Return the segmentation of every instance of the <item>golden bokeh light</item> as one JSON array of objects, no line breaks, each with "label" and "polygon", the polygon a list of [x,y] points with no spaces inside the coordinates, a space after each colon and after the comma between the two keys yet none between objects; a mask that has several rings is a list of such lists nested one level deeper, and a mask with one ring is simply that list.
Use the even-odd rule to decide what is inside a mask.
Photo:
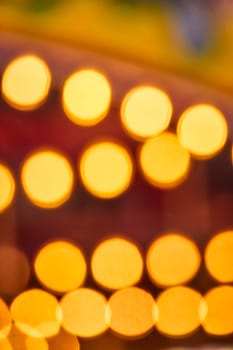
[{"label": "golden bokeh light", "polygon": [[76,124],[83,126],[90,126],[95,125],[103,119],[107,115],[111,101],[111,88],[109,82],[103,74],[97,71],[90,69],[84,69],[86,70],[81,70],[74,73],[65,81],[63,91],[63,108],[65,113],[70,120]]},{"label": "golden bokeh light", "polygon": [[199,105],[195,105],[190,107],[184,111],[179,120],[177,130],[178,137],[182,145],[189,150],[192,155],[198,159],[207,159],[212,157],[216,155],[222,149],[226,142],[228,134],[228,130],[227,123],[223,114],[218,109],[211,105],[205,104],[201,104]]},{"label": "golden bokeh light", "polygon": [[[49,350],[48,342],[47,342],[45,338],[37,338],[23,334],[14,326],[13,326],[9,335],[8,340],[12,348],[10,349],[15,350]],[[1,347],[0,348],[2,350]]]},{"label": "golden bokeh light", "polygon": [[82,155],[80,162],[80,172],[82,181],[86,189],[93,195],[100,198],[108,199],[116,197],[120,195],[128,189],[132,180],[133,170],[133,166],[131,158],[129,154],[125,148],[119,144],[108,141],[103,141],[94,144],[87,148]]},{"label": "golden bokeh light", "polygon": [[228,335],[233,334],[233,286],[223,285],[225,286],[219,286],[214,288],[207,292],[204,298],[206,303],[206,314],[203,320],[202,325],[205,331],[209,334],[217,336],[224,336]]},{"label": "golden bokeh light", "polygon": [[143,271],[143,260],[141,254],[139,250],[135,244],[127,240],[122,238],[115,237],[105,240],[99,244],[92,255],[91,264],[92,273],[95,280],[98,284],[105,288],[114,290],[131,286],[137,283],[141,278]]},{"label": "golden bokeh light", "polygon": [[66,157],[59,153],[52,150],[43,150],[35,152],[24,161],[21,171],[21,179],[24,191],[32,203],[43,208],[55,208],[66,202],[70,197],[73,189],[74,181],[74,176],[72,167]]},{"label": "golden bokeh light", "polygon": [[206,248],[205,253],[205,262],[207,269],[213,278],[214,277],[218,282],[225,283],[229,283],[233,282],[233,231],[226,231],[216,235],[211,239]]},{"label": "golden bokeh light", "polygon": [[48,95],[51,84],[51,74],[48,67],[44,61],[38,57],[33,55],[25,55],[16,58],[8,64],[3,74],[2,83],[2,93],[5,100],[12,106],[17,109],[22,110],[34,110],[44,102]]},{"label": "golden bokeh light", "polygon": [[13,200],[15,193],[15,181],[13,176],[10,170],[5,165],[1,164],[0,165],[0,213],[7,209],[11,204]]},{"label": "golden bokeh light", "polygon": [[107,302],[104,296],[100,293],[94,290],[87,288],[78,288],[80,289],[71,292],[67,294],[62,298],[60,303],[63,317],[62,322],[62,327],[69,333],[85,338],[89,338],[94,337],[103,333],[107,330],[106,315],[106,308]]},{"label": "golden bokeh light", "polygon": [[32,289],[24,292],[18,295],[13,301],[10,307],[11,314],[15,325],[21,332],[29,336],[37,338],[51,337],[57,334],[59,331],[62,319],[62,315],[60,307],[56,298],[50,294],[42,290],[38,289]]},{"label": "golden bokeh light", "polygon": [[44,286],[58,293],[64,293],[75,289],[81,286],[85,280],[87,269],[85,259],[83,255],[81,250],[76,246],[68,242],[62,241],[56,241],[48,244],[43,247],[38,253],[35,260],[34,265],[35,272],[38,279]]},{"label": "golden bokeh light", "polygon": [[185,180],[190,169],[190,156],[188,151],[182,147],[176,135],[168,132],[167,132],[148,140],[141,146],[139,157],[140,166],[143,174],[147,181],[154,186],[164,189],[176,187]]},{"label": "golden bokeh light", "polygon": [[199,328],[201,321],[201,314],[203,303],[203,299],[200,293],[188,287],[182,286],[176,286],[168,289],[162,292],[157,299],[158,314],[158,318],[156,324],[157,329],[162,333],[168,336],[177,337],[183,337],[188,335],[192,333]]},{"label": "golden bokeh light", "polygon": [[151,331],[154,325],[154,318],[156,313],[156,305],[153,298],[149,293],[142,289],[135,287],[131,287],[122,289],[115,292],[110,298],[108,302],[107,321],[109,325],[111,330],[118,335],[123,337],[130,338],[137,338],[145,335]]},{"label": "golden bokeh light", "polygon": [[55,336],[48,339],[49,349],[50,350],[78,350],[80,349],[80,345],[78,340],[76,336],[66,333],[65,331],[61,329],[59,333]]},{"label": "golden bokeh light", "polygon": [[200,254],[196,245],[189,239],[179,234],[171,233],[163,236],[157,239],[151,244],[147,254],[147,258],[146,260],[148,273],[152,281],[157,285],[165,287],[186,283],[194,277],[199,269],[201,261]]},{"label": "golden bokeh light", "polygon": [[[12,325],[12,320],[10,312],[8,308],[8,307],[3,300],[3,299],[0,298],[0,340],[5,339],[9,333],[11,329]],[[0,348],[1,350],[1,346]]]},{"label": "golden bokeh light", "polygon": [[11,298],[15,296],[26,288],[30,277],[30,265],[28,259],[22,251],[16,247],[12,245],[8,245],[2,244],[0,247],[0,295],[6,298]]},{"label": "golden bokeh light", "polygon": [[131,90],[124,98],[121,108],[121,120],[124,128],[134,138],[141,140],[157,135],[167,129],[171,119],[173,106],[170,99],[165,92],[152,86],[140,86]]}]

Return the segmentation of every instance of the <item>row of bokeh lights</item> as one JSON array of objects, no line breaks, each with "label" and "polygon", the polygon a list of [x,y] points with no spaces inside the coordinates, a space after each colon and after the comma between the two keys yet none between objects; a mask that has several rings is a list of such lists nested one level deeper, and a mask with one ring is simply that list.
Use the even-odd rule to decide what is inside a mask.
[{"label": "row of bokeh lights", "polygon": [[[138,286],[144,271],[144,260],[140,250],[134,242],[119,236],[111,237],[100,242],[94,250],[90,260],[90,269],[94,280],[98,288],[94,289],[84,285],[87,273],[87,264],[82,250],[76,245],[67,241],[54,241],[47,244],[40,249],[34,259],[34,273],[40,283],[45,289],[30,289],[23,291],[27,286],[30,272],[29,264],[22,252],[12,247],[1,247],[0,260],[5,261],[0,272],[1,285],[0,292],[5,300],[11,300],[9,310],[2,298],[0,304],[0,340],[8,342],[13,320],[13,333],[20,332],[27,336],[41,340],[56,336],[62,326],[63,333],[72,337],[91,338],[102,334],[110,328],[116,335],[129,339],[146,336],[154,327],[165,336],[182,337],[190,335],[201,326],[207,334],[218,336],[227,336],[233,334],[233,268],[233,230],[217,233],[207,244],[204,255],[206,267],[210,275],[221,284],[210,289],[202,296],[199,291],[184,285],[194,278],[200,267],[201,257],[198,249],[194,242],[179,233],[170,233],[156,238],[147,251],[145,262],[147,272],[153,284],[163,289],[156,298],[149,292]],[[104,291],[108,291],[109,298],[105,298]]]},{"label": "row of bokeh lights", "polygon": [[[141,172],[146,180],[154,186],[162,189],[176,187],[186,179],[191,168],[191,158],[202,159],[209,159],[221,151],[227,141],[228,133],[227,123],[222,112],[212,105],[204,104],[194,105],[186,109],[180,117],[177,126],[177,133],[167,131],[172,119],[173,109],[172,102],[166,92],[156,87],[143,85],[135,87],[129,91],[123,99],[120,110],[120,116],[123,128],[128,135],[139,142],[139,150],[137,158]],[[132,181],[135,168],[133,158],[127,148],[119,142],[104,138],[100,141],[94,142],[84,150],[78,162],[78,171],[84,187],[94,196],[107,199],[114,198],[125,192],[129,187]],[[26,194],[33,203],[41,207],[56,207],[64,203],[71,195],[74,182],[74,173],[69,159],[58,151],[50,149],[40,149],[29,155],[22,167],[21,176],[22,184]],[[74,123],[84,127],[92,127],[106,118],[111,107],[112,91],[110,83],[103,73],[90,69],[81,69],[70,75],[64,82],[62,93],[62,106],[65,115]],[[24,55],[16,58],[7,65],[2,75],[2,96],[9,105],[20,110],[34,110],[44,103],[49,93],[52,81],[50,69],[41,58],[31,55]],[[0,175],[5,181],[5,203],[2,208],[7,207],[11,201],[14,187],[12,176],[9,176],[9,169],[4,176],[2,166]]]}]

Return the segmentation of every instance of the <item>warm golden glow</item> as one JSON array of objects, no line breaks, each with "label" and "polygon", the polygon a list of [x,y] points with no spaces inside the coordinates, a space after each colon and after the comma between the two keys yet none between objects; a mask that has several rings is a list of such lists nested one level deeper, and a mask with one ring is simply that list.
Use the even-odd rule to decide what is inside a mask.
[{"label": "warm golden glow", "polygon": [[2,244],[0,247],[0,295],[6,298],[11,298],[15,296],[24,290],[27,286],[29,280],[30,274],[30,267],[29,262],[27,258],[23,252],[14,246]]},{"label": "warm golden glow", "polygon": [[59,333],[54,337],[48,339],[49,349],[50,350],[78,350],[80,349],[80,345],[78,340],[76,336],[66,333],[65,331],[61,329]]},{"label": "warm golden glow", "polygon": [[77,288],[82,285],[85,279],[86,275],[86,263],[83,255],[80,249],[72,244],[67,242],[61,241],[55,241],[43,247],[38,253],[34,263],[35,272],[37,277],[42,284],[46,287],[54,291],[59,293],[63,293]]},{"label": "warm golden glow", "polygon": [[80,172],[83,183],[87,190],[96,197],[110,199],[118,196],[128,189],[132,179],[133,167],[131,158],[126,149],[122,146],[113,142],[104,141],[93,144],[85,150],[81,158],[80,165]]},{"label": "warm golden glow", "polygon": [[83,126],[91,126],[96,124],[102,120],[107,114],[111,100],[111,87],[105,76],[101,73],[91,69],[87,69],[78,71],[71,75],[65,82],[63,90],[63,107],[66,114],[69,119],[76,124]]},{"label": "warm golden glow", "polygon": [[188,174],[190,167],[190,156],[187,150],[184,149],[180,144],[176,136],[176,135],[167,132],[155,137],[148,140],[144,144],[141,148],[139,158],[141,169],[145,177],[151,184],[160,188],[171,188],[177,186],[185,180]]},{"label": "warm golden glow", "polygon": [[201,258],[197,247],[190,239],[178,234],[172,233],[163,236],[155,240],[150,247],[147,254],[147,270],[150,277],[153,282],[160,286],[166,287],[186,283],[195,276],[200,266]]},{"label": "warm golden glow", "polygon": [[51,83],[51,74],[45,62],[38,57],[33,55],[27,55],[18,57],[8,64],[3,74],[2,83],[2,93],[5,100],[12,106],[17,109],[24,110],[31,110],[35,109],[44,102],[48,95]]},{"label": "warm golden glow", "polygon": [[[12,348],[9,349],[16,350],[49,350],[48,344],[45,338],[37,338],[26,335],[20,332],[17,328],[13,326],[9,336],[8,340],[12,347]],[[0,348],[2,350],[1,347]]]},{"label": "warm golden glow", "polygon": [[158,317],[156,325],[158,330],[162,333],[169,336],[180,337],[186,336],[195,331],[200,325],[200,311],[202,307],[203,300],[201,294],[195,291],[190,288],[182,286],[170,288],[160,294],[157,300],[158,313]]},{"label": "warm golden glow", "polygon": [[211,239],[206,248],[205,253],[205,262],[207,269],[212,276],[218,281],[222,283],[229,283],[233,282],[233,231],[227,231],[218,234]]},{"label": "warm golden glow", "polygon": [[27,335],[32,337],[39,338],[50,337],[56,335],[59,331],[62,318],[61,310],[59,306],[58,302],[56,298],[50,294],[42,290],[36,289],[32,289],[24,292],[18,295],[13,301],[10,308],[11,314],[16,327],[22,332]]},{"label": "warm golden glow", "polygon": [[182,145],[190,151],[195,158],[206,159],[210,158],[215,155],[222,149],[226,142],[228,134],[228,130],[227,123],[223,114],[215,107],[210,105],[201,104],[199,105],[195,105],[190,107],[184,111],[179,120],[177,129],[178,137]]},{"label": "warm golden glow", "polygon": [[15,181],[12,174],[8,168],[4,165],[0,163],[0,213],[7,209],[11,204],[13,200],[15,192]]},{"label": "warm golden glow", "polygon": [[43,150],[33,153],[30,157],[26,159],[22,167],[21,174],[21,179],[24,190],[26,194],[33,204],[45,208],[54,208],[60,206],[69,199],[73,189],[74,177],[72,168],[68,160],[63,155],[51,150]]},{"label": "warm golden glow", "polygon": [[110,298],[108,304],[107,321],[112,331],[121,336],[129,338],[136,338],[144,335],[150,331],[154,325],[154,315],[156,312],[156,306],[154,300],[150,294],[142,289],[135,287],[128,288],[116,291]]},{"label": "warm golden glow", "polygon": [[94,337],[101,334],[106,331],[107,327],[106,320],[106,306],[107,302],[104,296],[98,292],[94,290],[87,288],[81,288],[65,295],[60,302],[63,316],[62,325],[67,332],[81,337],[86,338]]},{"label": "warm golden glow", "polygon": [[224,285],[214,288],[208,292],[205,296],[205,301],[207,305],[207,309],[206,316],[203,321],[203,327],[206,332],[210,334],[218,336],[222,336],[229,335],[233,333],[233,286]]},{"label": "warm golden glow", "polygon": [[[11,315],[9,310],[3,299],[0,298],[0,340],[5,339],[9,333],[11,329],[12,323]],[[1,345],[0,348],[1,350]]]},{"label": "warm golden glow", "polygon": [[118,289],[131,286],[137,283],[141,278],[143,271],[143,260],[140,252],[136,245],[129,241],[125,239],[121,238],[113,238],[106,240],[99,244],[92,255],[91,264],[92,273],[95,281],[103,287],[109,289]]},{"label": "warm golden glow", "polygon": [[150,86],[140,86],[130,91],[126,96],[123,101],[121,109],[121,117],[122,123],[127,132],[133,137],[137,139],[142,140],[156,135],[167,129],[171,119],[172,111],[172,104],[167,94],[163,91],[157,88]]}]

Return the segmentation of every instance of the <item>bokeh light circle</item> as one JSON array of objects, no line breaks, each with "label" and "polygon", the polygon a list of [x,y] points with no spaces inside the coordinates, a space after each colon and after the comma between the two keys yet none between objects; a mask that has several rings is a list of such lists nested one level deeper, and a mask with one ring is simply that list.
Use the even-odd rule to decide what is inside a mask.
[{"label": "bokeh light circle", "polygon": [[118,335],[127,338],[132,339],[144,336],[151,331],[154,325],[154,320],[156,312],[156,306],[155,302],[153,298],[149,293],[142,289],[137,287],[130,287],[119,290],[112,294],[108,302],[107,320],[111,330]]},{"label": "bokeh light circle", "polygon": [[96,291],[89,288],[80,288],[76,290],[66,294],[61,300],[60,304],[61,306],[63,316],[62,321],[62,326],[68,333],[85,338],[89,338],[94,337],[103,333],[107,330],[106,315],[106,309],[107,301],[104,296],[100,293]]},{"label": "bokeh light circle", "polygon": [[91,268],[94,279],[100,285],[105,288],[113,290],[128,287],[134,285],[141,279],[143,271],[143,260],[140,252],[137,246],[132,242],[123,238],[117,237],[113,237],[103,241],[98,245],[93,253],[91,260]]},{"label": "bokeh light circle", "polygon": [[213,237],[209,242],[205,250],[205,264],[211,276],[215,278],[218,282],[225,283],[229,283],[233,282],[233,231],[226,231],[218,234]]},{"label": "bokeh light circle", "polygon": [[148,273],[152,281],[159,286],[166,287],[186,283],[194,277],[199,269],[201,261],[201,257],[197,247],[194,242],[182,235],[175,233],[171,233],[162,236],[152,242],[148,250],[146,260]]},{"label": "bokeh light circle", "polygon": [[4,165],[0,163],[0,213],[7,209],[11,204],[14,198],[15,192],[15,181],[13,176],[9,168]]},{"label": "bokeh light circle", "polygon": [[132,180],[133,172],[133,166],[131,158],[126,148],[117,143],[109,141],[100,141],[86,148],[81,157],[80,164],[80,173],[82,181],[86,189],[94,196],[105,199],[110,199],[119,196],[128,189]]},{"label": "bokeh light circle", "polygon": [[147,138],[152,137],[166,130],[170,122],[172,113],[172,104],[170,99],[166,93],[160,89],[150,86],[139,86],[129,91],[123,101],[121,108],[121,119],[123,126],[128,133],[133,137],[140,140],[143,140]]},{"label": "bokeh light circle", "polygon": [[74,177],[73,170],[67,158],[58,152],[48,149],[34,151],[24,162],[21,171],[21,182],[26,195],[34,205],[44,208],[55,208],[60,206],[70,198],[73,189],[74,181]]},{"label": "bokeh light circle", "polygon": [[222,149],[226,142],[228,134],[228,129],[226,120],[222,112],[215,107],[211,105],[203,104],[198,105],[194,105],[185,110],[181,116],[178,123],[177,130],[178,137],[182,145],[187,149],[188,149],[193,156],[199,159],[207,159],[212,157],[216,155]]},{"label": "bokeh light circle", "polygon": [[64,293],[75,289],[81,286],[85,279],[87,270],[86,263],[85,259],[81,250],[76,246],[68,242],[64,241],[54,241],[44,246],[38,253],[35,259],[34,266],[35,272],[38,279],[44,286],[55,292],[60,293]]},{"label": "bokeh light circle", "polygon": [[109,82],[103,74],[95,70],[89,69],[85,69],[76,72],[67,78],[64,84],[63,91],[63,108],[66,115],[70,120],[76,124],[83,126],[91,126],[96,124],[102,120],[107,114],[111,101],[111,88]]},{"label": "bokeh light circle", "polygon": [[142,172],[147,181],[154,186],[164,189],[174,188],[183,182],[186,178],[190,169],[190,156],[188,151],[180,144],[178,139],[175,134],[167,132],[147,140],[141,147],[139,155],[139,161]]},{"label": "bokeh light circle", "polygon": [[46,63],[40,58],[34,55],[24,55],[16,58],[8,64],[3,74],[2,81],[2,93],[5,100],[13,107],[20,110],[34,110],[44,102],[48,95],[51,84],[51,73]]}]

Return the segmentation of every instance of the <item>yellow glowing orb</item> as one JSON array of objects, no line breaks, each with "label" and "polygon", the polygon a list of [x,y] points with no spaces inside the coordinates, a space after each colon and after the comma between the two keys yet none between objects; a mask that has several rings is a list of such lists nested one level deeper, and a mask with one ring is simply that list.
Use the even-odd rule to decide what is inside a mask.
[{"label": "yellow glowing orb", "polygon": [[7,209],[11,204],[13,200],[15,192],[15,181],[11,172],[5,165],[1,164],[0,165],[0,213]]},{"label": "yellow glowing orb", "polygon": [[206,309],[206,316],[205,316],[202,324],[205,331],[210,334],[217,336],[224,336],[229,335],[233,333],[233,286],[223,285],[225,286],[220,286],[212,289],[205,295]]},{"label": "yellow glowing orb", "polygon": [[29,336],[37,338],[43,338],[50,337],[56,335],[59,331],[61,323],[62,317],[61,311],[60,307],[56,298],[50,294],[42,290],[38,289],[32,289],[24,292],[18,295],[13,301],[10,307],[11,314],[15,325],[21,332]]},{"label": "yellow glowing orb", "polygon": [[65,82],[63,90],[63,107],[65,113],[70,120],[76,124],[83,126],[91,126],[96,124],[102,120],[106,116],[110,106],[111,98],[111,87],[105,76],[101,73],[91,69],[87,69],[78,71],[71,75]]},{"label": "yellow glowing orb", "polygon": [[61,205],[69,199],[73,189],[74,179],[73,170],[67,158],[57,152],[50,150],[43,150],[34,153],[24,161],[21,172],[21,179],[24,191],[32,203],[43,208],[55,208]]},{"label": "yellow glowing orb", "polygon": [[142,289],[135,287],[131,287],[122,289],[115,292],[110,298],[108,304],[107,321],[112,331],[117,334],[124,337],[129,338],[135,338],[143,336],[149,332],[153,328],[154,324],[154,314],[156,314],[156,306],[153,297],[149,293]]},{"label": "yellow glowing orb", "polygon": [[24,253],[15,246],[11,245],[2,244],[0,247],[0,295],[6,298],[11,298],[15,296],[24,290],[27,286],[30,276],[30,267],[29,262],[27,258]]},{"label": "yellow glowing orb", "polygon": [[86,189],[93,195],[100,198],[110,199],[118,196],[127,190],[132,180],[133,170],[133,164],[130,155],[124,147],[116,143],[108,141],[103,141],[94,144],[87,148],[82,155],[80,162],[80,173],[82,181]]},{"label": "yellow glowing orb", "polygon": [[92,256],[91,263],[91,267],[93,276],[96,282],[102,286],[108,289],[118,289],[128,287],[133,285],[137,283],[141,278],[143,271],[143,260],[140,252],[136,245],[126,239],[120,238],[115,237],[104,241],[98,245],[94,252]]},{"label": "yellow glowing orb", "polygon": [[3,74],[2,83],[2,93],[5,100],[12,106],[17,109],[22,110],[31,110],[35,109],[44,102],[48,95],[51,83],[51,74],[46,64],[43,60],[36,56],[32,55],[25,55],[17,58],[10,62],[6,68]]},{"label": "yellow glowing orb", "polygon": [[62,326],[67,332],[81,337],[86,338],[94,337],[101,334],[107,330],[106,315],[106,308],[107,302],[104,296],[100,293],[94,290],[87,288],[81,288],[65,295],[60,302],[63,316],[62,322]]},{"label": "yellow glowing orb", "polygon": [[206,159],[210,158],[214,156],[222,149],[226,142],[228,134],[228,130],[227,123],[223,114],[215,107],[210,105],[201,104],[199,105],[195,105],[190,107],[184,111],[179,120],[177,129],[178,137],[182,145],[192,153],[192,155],[199,159]]},{"label": "yellow glowing orb", "polygon": [[233,231],[227,231],[218,234],[211,239],[206,248],[205,253],[205,263],[208,270],[211,275],[218,281],[222,283],[229,283],[233,282]]},{"label": "yellow glowing orb", "polygon": [[167,94],[163,91],[157,88],[150,86],[141,86],[135,88],[128,93],[124,99],[122,104],[121,111],[121,118],[123,126],[128,133],[133,137],[140,140],[155,136],[165,130],[168,126],[170,122],[172,113],[172,104]]},{"label": "yellow glowing orb", "polygon": [[178,234],[172,233],[163,236],[155,240],[150,247],[147,254],[147,271],[152,281],[156,284],[163,287],[172,286],[179,284],[187,283],[189,281],[195,276],[200,266],[201,258],[197,247],[190,239]]},{"label": "yellow glowing orb", "polygon": [[50,350],[78,350],[80,349],[80,345],[78,340],[76,336],[66,333],[65,331],[61,329],[59,333],[55,336],[48,339],[49,349]]},{"label": "yellow glowing orb", "polygon": [[143,144],[140,150],[139,159],[141,169],[143,174],[148,182],[157,187],[162,188],[172,188],[177,186],[185,180],[188,174],[190,167],[190,156],[188,151],[180,145],[178,138],[174,134],[166,132],[148,140]]},{"label": "yellow glowing orb", "polygon": [[11,330],[10,334],[8,338],[9,342],[12,346],[12,350],[47,350],[49,349],[48,342],[43,338],[37,338],[23,334],[14,326],[13,326]]},{"label": "yellow glowing orb", "polygon": [[63,293],[74,289],[79,287],[84,282],[86,275],[86,264],[85,259],[80,249],[72,244],[67,242],[61,241],[55,241],[43,247],[39,252],[36,257],[34,264],[35,272],[37,277],[42,284],[48,288],[54,291],[59,293]]},{"label": "yellow glowing orb", "polygon": [[157,300],[158,314],[158,318],[156,324],[157,329],[162,333],[169,336],[177,337],[181,337],[186,336],[195,331],[200,326],[201,322],[201,315],[203,300],[201,294],[194,290],[190,288],[183,286],[176,287],[170,288],[160,294]]},{"label": "yellow glowing orb", "polygon": [[[3,300],[3,299],[0,298],[0,340],[5,339],[9,333],[11,329],[12,324],[12,320],[10,312],[8,308],[8,307]],[[1,350],[1,346],[0,348]]]}]

